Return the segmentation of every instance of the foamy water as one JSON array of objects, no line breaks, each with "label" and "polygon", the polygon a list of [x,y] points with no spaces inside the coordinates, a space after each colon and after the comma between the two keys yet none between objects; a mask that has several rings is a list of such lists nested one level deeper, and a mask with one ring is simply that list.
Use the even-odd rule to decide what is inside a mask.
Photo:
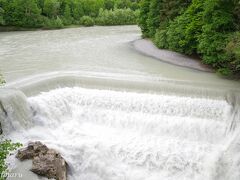
[{"label": "foamy water", "polygon": [[226,101],[220,100],[186,97],[169,96],[165,95],[90,89],[76,87],[74,88],[65,88],[53,90],[27,99],[33,113],[33,127],[27,130],[22,130],[18,127],[19,130],[10,133],[9,137],[26,143],[30,140],[40,140],[49,146],[59,150],[67,161],[70,167],[69,180],[149,180],[170,179],[172,180],[213,179],[214,169],[219,156],[227,147],[228,136],[226,132],[229,125],[229,116],[231,112],[231,107]]},{"label": "foamy water", "polygon": [[[30,141],[40,140],[47,145],[61,152],[69,165],[68,175],[70,180],[236,180],[240,180],[240,133],[239,82],[227,80],[219,77],[213,73],[207,73],[171,65],[143,55],[134,50],[133,42],[141,37],[140,29],[136,26],[115,26],[113,27],[97,27],[66,29],[52,31],[12,32],[0,33],[0,70],[7,81],[7,85],[0,89],[0,121],[7,138],[26,144]],[[42,179],[29,171],[31,165],[28,161],[20,163],[12,156],[9,161],[14,172],[24,173],[22,180],[33,180]]]}]

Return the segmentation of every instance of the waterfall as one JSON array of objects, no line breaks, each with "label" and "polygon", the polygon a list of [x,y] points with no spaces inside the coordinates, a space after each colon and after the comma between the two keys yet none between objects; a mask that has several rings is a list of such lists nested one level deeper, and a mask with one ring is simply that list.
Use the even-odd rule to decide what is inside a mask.
[{"label": "waterfall", "polygon": [[1,88],[0,91],[0,120],[2,128],[2,129],[5,135],[13,131],[21,129],[24,129],[31,126],[31,121],[32,115],[31,110],[26,97],[21,91],[12,89],[7,89]]},{"label": "waterfall", "polygon": [[239,172],[240,164],[240,129],[239,125],[240,121],[240,96],[232,93],[231,93],[226,96],[227,101],[231,104],[232,108],[229,118],[229,126],[227,130],[228,134],[230,134],[231,135],[228,142],[226,144],[225,148],[220,152],[215,165],[215,169],[213,173],[214,180],[238,180],[240,177],[240,170]]},{"label": "waterfall", "polygon": [[[9,123],[3,122],[10,126],[10,138],[26,142],[30,140],[41,140],[49,146],[58,149],[68,162],[71,172],[69,180],[157,180],[161,179],[174,180],[181,179],[188,180],[200,180],[204,178],[210,180],[219,179],[223,180],[227,179],[232,180],[239,179],[240,175],[236,172],[233,176],[232,171],[239,168],[238,162],[238,144],[239,140],[238,131],[239,110],[237,97],[233,93],[224,99],[195,96],[179,96],[171,94],[164,94],[96,89],[74,87],[70,88],[59,88],[27,98],[19,91],[14,90],[8,91],[10,95],[1,97],[1,117],[7,117]],[[23,135],[22,127],[28,127]],[[16,110],[11,114],[11,108]],[[230,161],[234,157],[236,161]]]}]

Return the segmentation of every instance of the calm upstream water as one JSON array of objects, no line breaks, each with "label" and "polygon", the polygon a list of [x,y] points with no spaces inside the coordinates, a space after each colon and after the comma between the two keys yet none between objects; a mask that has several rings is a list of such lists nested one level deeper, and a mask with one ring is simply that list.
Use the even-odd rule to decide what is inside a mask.
[{"label": "calm upstream water", "polygon": [[[67,29],[50,31],[18,32],[0,33],[0,68],[7,81],[6,85],[0,89],[0,118],[4,132],[8,138],[25,143],[32,141],[39,140],[62,153],[69,166],[69,180],[214,180],[240,180],[240,148],[239,144],[240,136],[239,126],[240,118],[240,110],[239,106],[240,98],[240,82],[223,79],[212,73],[202,72],[168,64],[140,54],[133,47],[132,42],[142,37],[138,26],[116,26],[114,27],[96,27]],[[13,171],[23,173],[23,180],[36,180],[40,178],[27,170],[30,166],[30,162],[19,163],[14,157],[10,157],[9,162]]]}]

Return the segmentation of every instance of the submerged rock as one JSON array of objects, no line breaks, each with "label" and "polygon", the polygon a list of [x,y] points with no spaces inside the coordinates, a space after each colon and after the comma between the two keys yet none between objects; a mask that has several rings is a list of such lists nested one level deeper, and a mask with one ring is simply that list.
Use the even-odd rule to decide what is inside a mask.
[{"label": "submerged rock", "polygon": [[60,153],[53,149],[50,149],[45,145],[38,141],[37,142],[33,142],[29,143],[27,147],[19,150],[16,156],[20,161],[22,161],[28,159],[32,159],[32,166],[31,171],[39,175],[44,176],[48,178],[53,178],[57,180],[66,180],[67,178],[67,164],[63,157],[60,154]]}]

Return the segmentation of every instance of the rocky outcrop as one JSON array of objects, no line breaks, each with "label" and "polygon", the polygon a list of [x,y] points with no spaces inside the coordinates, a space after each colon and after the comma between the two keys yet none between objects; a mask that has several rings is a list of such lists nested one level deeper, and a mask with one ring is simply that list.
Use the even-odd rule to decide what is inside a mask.
[{"label": "rocky outcrop", "polygon": [[66,180],[67,178],[67,164],[63,157],[60,154],[60,153],[52,149],[50,149],[45,145],[38,141],[37,142],[33,142],[29,143],[27,147],[19,150],[16,156],[20,161],[22,161],[28,159],[32,159],[32,166],[31,171],[39,175],[44,176],[48,178],[53,178],[57,180]]}]

